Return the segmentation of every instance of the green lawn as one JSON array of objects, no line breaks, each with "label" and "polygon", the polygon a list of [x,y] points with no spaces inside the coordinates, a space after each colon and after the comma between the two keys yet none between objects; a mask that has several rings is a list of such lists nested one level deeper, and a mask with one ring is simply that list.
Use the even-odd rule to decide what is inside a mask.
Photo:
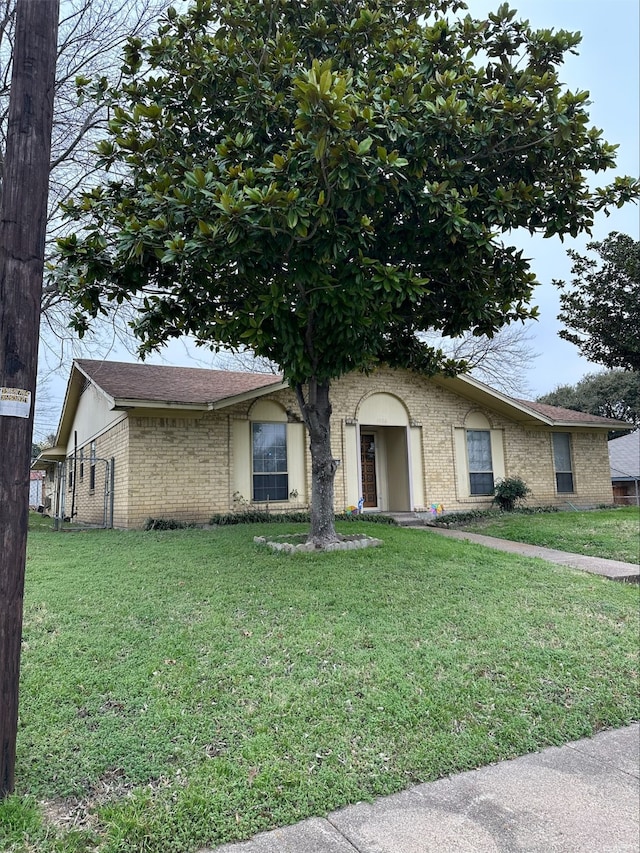
[{"label": "green lawn", "polygon": [[[30,533],[28,560],[16,797],[0,805],[0,849],[44,853],[179,853],[235,839],[431,779],[587,735],[637,719],[638,587],[410,530],[376,525],[383,548],[327,554],[284,556],[253,545],[252,536],[270,529],[262,524],[209,531]],[[372,526],[354,522],[348,532],[372,532]]]},{"label": "green lawn", "polygon": [[637,564],[640,557],[640,509],[636,507],[620,507],[622,508],[586,511],[531,514],[506,513],[498,517],[494,516],[464,525],[465,530],[570,552],[619,560]]}]

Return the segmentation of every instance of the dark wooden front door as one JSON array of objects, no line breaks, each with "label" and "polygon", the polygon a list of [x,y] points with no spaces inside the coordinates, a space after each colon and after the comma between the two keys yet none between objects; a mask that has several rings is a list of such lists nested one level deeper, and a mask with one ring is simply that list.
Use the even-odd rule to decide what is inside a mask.
[{"label": "dark wooden front door", "polygon": [[377,495],[375,453],[375,436],[372,434],[363,434],[361,436],[361,467],[362,485],[363,505],[365,508],[370,507],[377,507],[378,500]]}]

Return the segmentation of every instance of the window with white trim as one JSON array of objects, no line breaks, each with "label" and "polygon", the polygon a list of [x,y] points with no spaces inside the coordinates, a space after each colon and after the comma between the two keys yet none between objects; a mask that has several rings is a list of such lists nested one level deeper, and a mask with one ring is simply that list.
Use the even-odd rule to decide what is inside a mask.
[{"label": "window with white trim", "polygon": [[265,423],[253,422],[251,426],[252,450],[252,478],[253,500],[257,502],[276,501],[286,501],[289,495],[288,482],[287,451],[287,423]]},{"label": "window with white trim", "polygon": [[574,493],[574,485],[571,446],[571,437],[569,433],[552,433],[555,476],[556,476],[556,489],[558,493]]},{"label": "window with white trim", "polygon": [[467,455],[469,478],[469,494],[473,496],[478,495],[493,495],[494,481],[491,447],[491,434],[489,430],[467,429],[466,434]]}]

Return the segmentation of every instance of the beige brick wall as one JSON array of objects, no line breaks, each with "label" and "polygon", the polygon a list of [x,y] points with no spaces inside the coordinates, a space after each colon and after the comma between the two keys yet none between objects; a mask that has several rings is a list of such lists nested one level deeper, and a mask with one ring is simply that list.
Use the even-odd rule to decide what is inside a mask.
[{"label": "beige brick wall", "polygon": [[[91,489],[91,478],[90,474],[91,462],[91,442],[79,447],[75,465],[76,489],[74,521],[89,524],[102,524],[105,517],[105,482],[109,475],[107,463],[115,465],[113,504],[113,523],[115,527],[129,527],[128,504],[128,479],[129,475],[128,450],[129,423],[126,418],[96,437],[95,487]],[[70,516],[72,509],[72,492],[68,488],[68,475],[67,477],[65,504],[65,515]],[[67,465],[73,467],[73,459],[68,459]]]},{"label": "beige brick wall", "polygon": [[[441,502],[447,511],[491,504],[489,498],[467,497],[455,460],[455,429],[463,429],[468,415],[480,411],[503,440],[505,476],[521,476],[533,491],[529,505],[573,503],[577,505],[613,503],[605,432],[572,431],[575,494],[556,495],[550,429],[526,429],[514,422],[436,385],[431,381],[405,371],[380,370],[374,377],[348,376],[334,383],[331,396],[333,405],[332,442],[334,455],[343,461],[336,474],[335,509],[340,512],[348,503],[349,488],[344,475],[355,467],[346,463],[346,418],[357,419],[361,402],[374,391],[395,395],[403,401],[420,448],[422,471],[424,483],[423,506]],[[141,527],[149,517],[171,518],[205,524],[213,513],[233,509],[234,477],[233,422],[248,419],[252,402],[246,402],[215,412],[185,415],[138,411],[99,438],[98,456],[116,457],[115,526]],[[287,410],[298,412],[295,395],[289,390],[265,396],[281,403]],[[310,494],[310,461],[306,442],[306,494]]]},{"label": "beige brick wall", "polygon": [[[235,490],[232,431],[234,420],[248,420],[252,400],[217,411],[167,417],[156,414],[145,416],[139,411],[130,417],[130,471],[128,487],[129,512],[129,527],[142,527],[148,518],[169,518],[197,523],[206,523],[214,513],[231,511],[235,508],[233,496]],[[276,400],[287,409],[297,410],[295,395],[288,390],[261,398]]]},{"label": "beige brick wall", "polygon": [[130,510],[129,525],[140,528],[148,518],[169,518],[200,523],[207,522],[215,506],[227,506],[229,469],[228,458],[228,419],[226,414],[208,413],[187,417],[134,416],[130,418],[130,474],[128,488]]},{"label": "beige brick wall", "polygon": [[[566,505],[568,501],[577,505],[608,504],[613,503],[606,435],[604,431],[572,431],[572,443],[575,493],[569,495],[556,493],[551,433],[551,429],[528,430],[516,423],[438,386],[430,380],[407,371],[380,370],[375,374],[375,391],[396,395],[404,401],[411,422],[420,425],[424,471],[424,504],[443,503],[446,510],[462,510],[477,506],[490,506],[490,498],[467,497],[456,480],[453,429],[464,427],[465,419],[471,412],[481,412],[488,420],[492,429],[503,431],[505,476],[521,476],[534,492],[527,501],[531,505]],[[373,392],[365,389],[367,381],[362,376],[350,375],[334,383],[332,390],[333,415],[332,440],[335,455],[341,458],[344,418],[356,418],[361,401]],[[336,479],[336,509],[340,510],[346,503],[347,486],[344,480],[345,466],[338,468]]]}]

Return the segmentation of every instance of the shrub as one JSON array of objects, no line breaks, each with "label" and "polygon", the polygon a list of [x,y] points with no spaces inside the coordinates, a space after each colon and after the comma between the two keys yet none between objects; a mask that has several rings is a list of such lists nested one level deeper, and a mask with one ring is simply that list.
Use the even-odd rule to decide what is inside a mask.
[{"label": "shrub", "polygon": [[527,497],[531,492],[524,481],[519,477],[513,477],[500,480],[495,484],[493,503],[497,504],[502,511],[509,512],[513,511],[517,502]]},{"label": "shrub", "polygon": [[193,523],[185,522],[174,519],[152,518],[148,518],[143,528],[145,531],[158,530],[170,530],[194,528],[198,525]]},{"label": "shrub", "polygon": [[[310,513],[306,511],[296,511],[279,513],[269,512],[263,510],[247,508],[241,511],[215,514],[210,520],[210,524],[222,526],[249,523],[310,523]],[[394,525],[398,523],[392,517],[379,514],[350,514],[343,513],[335,515],[336,521],[345,521],[352,522],[361,521]]]},{"label": "shrub", "polygon": [[429,525],[443,526],[448,527],[452,525],[459,525],[499,516],[498,510],[484,509],[472,509],[464,511],[451,511],[435,517],[428,522]]},{"label": "shrub", "polygon": [[[449,527],[458,525],[464,525],[475,522],[490,521],[500,517],[502,511],[494,509],[475,509],[466,511],[453,511],[436,517],[429,521],[429,525],[442,526]],[[558,507],[553,505],[542,505],[540,506],[530,506],[514,507],[513,514],[534,515],[549,513],[556,513],[560,511]]]}]

